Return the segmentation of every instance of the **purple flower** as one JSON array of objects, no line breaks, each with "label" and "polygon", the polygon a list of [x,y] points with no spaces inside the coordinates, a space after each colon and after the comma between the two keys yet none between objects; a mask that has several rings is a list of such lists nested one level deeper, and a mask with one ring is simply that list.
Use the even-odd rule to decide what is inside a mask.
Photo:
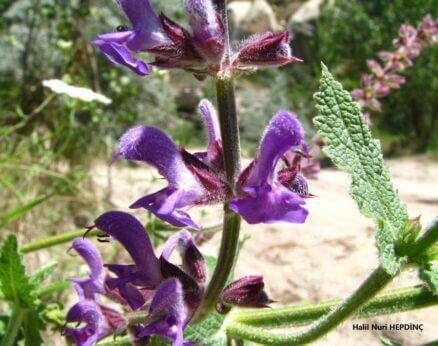
[{"label": "purple flower", "polygon": [[293,62],[301,62],[302,60],[292,56],[292,50],[288,43],[289,37],[289,33],[285,31],[274,34],[269,32],[259,35],[254,35],[246,41],[241,44],[241,47],[236,54],[233,60],[233,65],[237,66],[272,67],[281,66]]},{"label": "purple flower", "polygon": [[[62,330],[63,335],[72,337],[78,346],[91,346],[101,339],[126,328],[127,320],[115,310],[99,303],[97,293],[101,294],[124,304],[128,303],[133,310],[148,310],[149,312],[145,320],[132,328],[136,340],[147,341],[149,336],[156,335],[171,339],[173,346],[192,345],[194,344],[183,339],[184,329],[196,313],[204,296],[204,287],[207,277],[207,271],[204,258],[196,246],[190,233],[184,229],[171,236],[166,243],[159,259],[155,255],[149,236],[139,221],[128,213],[113,211],[103,214],[95,220],[95,227],[111,236],[122,244],[131,256],[134,264],[110,264],[104,265],[118,277],[110,278],[106,277],[104,290],[101,284],[101,279],[104,274],[99,254],[90,241],[80,238],[75,240],[73,247],[86,259],[90,266],[90,279],[100,278],[99,289],[86,297],[79,291],[80,301],[71,308],[66,316],[67,323],[76,322],[83,325],[69,329],[65,324]],[[232,305],[251,307],[265,307],[270,301],[263,289],[264,285],[262,276],[248,276],[240,279],[226,287],[220,297],[218,309],[224,312]],[[180,266],[171,263],[170,258],[175,248],[179,251],[182,261]]]},{"label": "purple flower", "polygon": [[186,226],[196,229],[201,229],[198,225],[194,223],[188,214],[180,209],[198,203],[207,193],[205,189],[198,181],[195,176],[186,166],[180,152],[174,142],[164,133],[160,130],[156,128],[145,126],[137,126],[127,131],[121,138],[119,148],[114,157],[115,160],[121,156],[128,160],[135,160],[145,162],[156,167],[161,175],[165,177],[170,186],[138,200],[131,205],[131,208],[137,208],[142,207],[152,212],[162,219],[175,226],[182,227]]},{"label": "purple flower", "polygon": [[132,309],[136,310],[145,304],[145,299],[142,292],[134,286],[152,289],[156,288],[161,282],[163,278],[161,274],[159,262],[155,254],[149,237],[141,223],[135,218],[127,213],[116,211],[111,211],[103,214],[95,220],[95,224],[98,229],[110,235],[121,243],[128,252],[135,263],[129,265],[115,264],[106,264],[105,266],[111,271],[117,275],[117,278],[110,278],[105,281],[109,289],[113,290],[117,288],[122,298],[126,300]]},{"label": "purple flower", "polygon": [[286,111],[280,111],[273,118],[266,129],[261,141],[259,155],[244,174],[240,176],[239,181],[242,196],[233,199],[230,204],[230,209],[239,214],[250,224],[261,223],[287,222],[304,223],[307,217],[308,211],[301,205],[305,204],[304,199],[280,182],[276,173],[276,167],[279,161],[289,149],[300,147],[307,151],[304,139],[304,131],[295,115]]},{"label": "purple flower", "polygon": [[92,43],[100,48],[110,61],[127,67],[136,73],[143,76],[149,74],[149,69],[146,62],[134,58],[133,53],[140,52],[148,52],[157,58],[152,64],[161,68],[181,68],[191,70],[198,70],[198,73],[205,73],[209,66],[218,64],[221,60],[224,48],[224,30],[220,17],[214,9],[212,2],[208,0],[199,1],[191,0],[186,1],[185,5],[191,28],[193,33],[191,34],[182,27],[164,15],[157,16],[153,10],[148,0],[119,0],[120,5],[131,23],[132,28],[128,29],[121,27],[119,31],[100,35]]},{"label": "purple flower", "polygon": [[91,300],[82,300],[71,308],[67,314],[66,321],[69,323],[75,322],[80,323],[85,323],[85,326],[81,327],[68,329],[64,326],[63,335],[66,336],[71,337],[76,341],[76,345],[81,346],[90,346],[95,344],[98,340],[102,339],[108,335],[110,331],[108,324],[97,303]]},{"label": "purple flower", "polygon": [[71,278],[70,280],[75,283],[75,288],[79,297],[82,299],[88,299],[95,300],[98,294],[102,293],[104,290],[104,280],[105,276],[102,259],[99,252],[89,239],[81,238],[76,238],[71,246],[87,263],[90,269],[88,274],[88,278]]},{"label": "purple flower", "polygon": [[166,35],[157,16],[154,12],[148,0],[119,0],[119,3],[130,21],[132,25],[132,29],[109,33],[99,35],[97,39],[93,41],[93,44],[100,48],[107,58],[113,62],[127,67],[138,74],[143,76],[149,74],[149,68],[145,62],[134,58],[131,52],[142,52],[153,47],[170,41]]},{"label": "purple flower", "polygon": [[[168,187],[139,199],[131,205],[131,208],[145,208],[172,225],[182,227],[200,228],[183,209],[202,204],[209,204],[221,201],[231,194],[231,189],[225,181],[222,145],[216,111],[208,101],[204,100],[200,103],[200,112],[208,131],[209,144],[206,152],[191,154],[182,148],[178,149],[173,141],[160,130],[152,127],[138,126],[127,131],[121,138],[119,148],[113,158],[113,162],[123,155],[124,159],[143,161],[156,167],[169,183]],[[307,186],[306,180],[296,175],[289,174],[287,179],[279,180],[276,169],[278,161],[289,150],[300,146],[306,150],[303,130],[296,116],[285,111],[277,114],[269,125],[262,140],[260,155],[253,164],[240,174],[238,189],[240,193],[231,203],[232,210],[240,214],[250,223],[269,223],[281,221],[303,223],[308,213],[302,206],[305,200],[294,190],[294,186]],[[308,169],[315,171],[316,166]]]},{"label": "purple flower", "polygon": [[171,237],[170,236],[163,250],[161,257],[168,261],[173,251],[177,246],[182,259],[182,269],[200,284],[203,284],[206,280],[207,275],[206,270],[205,261],[202,255],[196,246],[190,233],[186,230],[182,230]]},{"label": "purple flower", "polygon": [[72,248],[86,261],[90,268],[89,278],[70,278],[75,284],[75,288],[79,298],[79,302],[72,307],[67,314],[66,319],[66,323],[76,322],[80,324],[85,322],[85,326],[73,328],[67,328],[66,324],[62,328],[63,335],[73,338],[78,346],[88,346],[93,345],[99,340],[113,332],[121,329],[125,327],[127,322],[116,310],[97,303],[98,295],[104,293],[104,282],[105,276],[104,269],[100,254],[94,245],[88,239],[80,238],[76,238],[73,243]]},{"label": "purple flower", "polygon": [[172,346],[180,346],[184,344],[183,334],[184,328],[188,320],[188,313],[184,301],[183,288],[179,280],[174,277],[163,282],[159,287],[155,294],[150,307],[148,316],[146,318],[146,324],[141,330],[138,335],[142,337],[153,335],[165,337],[172,340]]},{"label": "purple flower", "polygon": [[196,229],[201,229],[182,208],[205,203],[210,203],[221,200],[225,194],[228,185],[219,177],[223,168],[222,147],[217,122],[216,112],[209,102],[204,100],[200,104],[200,110],[208,131],[210,144],[206,153],[199,153],[194,156],[183,149],[179,149],[167,135],[157,128],[145,126],[137,126],[127,131],[121,138],[119,148],[114,156],[113,162],[122,156],[128,160],[143,161],[157,168],[160,174],[165,177],[169,184],[166,188],[142,198],[132,204],[131,208],[144,208],[150,211],[165,221],[177,227],[189,227]]}]

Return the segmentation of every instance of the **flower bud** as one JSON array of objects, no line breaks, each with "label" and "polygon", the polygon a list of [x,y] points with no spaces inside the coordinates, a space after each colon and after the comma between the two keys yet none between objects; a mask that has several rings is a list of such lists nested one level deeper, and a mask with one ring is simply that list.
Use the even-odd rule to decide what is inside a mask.
[{"label": "flower bud", "polygon": [[263,276],[245,276],[232,283],[225,287],[219,298],[219,302],[217,306],[217,311],[221,313],[225,313],[229,311],[229,305],[234,305],[246,307],[268,307],[268,304],[272,302],[268,297],[264,289]]},{"label": "flower bud", "polygon": [[211,0],[185,0],[184,4],[192,31],[193,35],[193,41],[200,54],[210,63],[218,63],[221,61],[224,50],[224,27],[219,13],[217,13]]},{"label": "flower bud", "polygon": [[256,35],[247,40],[242,46],[238,52],[233,62],[234,66],[245,65],[243,66],[264,67],[270,67],[281,66],[293,62],[300,62],[301,60],[292,56],[291,48],[288,42],[289,36],[288,31],[278,33],[274,34],[269,32],[261,35]]}]

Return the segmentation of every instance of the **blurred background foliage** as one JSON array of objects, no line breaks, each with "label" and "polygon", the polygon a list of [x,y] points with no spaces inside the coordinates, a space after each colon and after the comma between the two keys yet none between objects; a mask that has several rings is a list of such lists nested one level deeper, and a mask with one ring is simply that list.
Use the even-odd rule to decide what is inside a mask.
[{"label": "blurred background foliage", "polygon": [[[84,227],[96,214],[95,210],[110,205],[110,177],[109,172],[105,206],[94,190],[91,169],[94,164],[104,164],[115,148],[117,139],[128,127],[141,123],[162,127],[172,135],[180,145],[203,146],[205,136],[196,113],[196,105],[202,97],[215,98],[212,81],[201,82],[184,73],[157,71],[144,79],[110,63],[90,42],[98,33],[110,31],[127,22],[115,1],[68,0],[0,0],[0,45],[0,224],[3,229],[23,235],[28,240],[39,237],[41,229],[47,234],[56,233],[57,228]],[[376,58],[378,50],[392,50],[392,43],[402,22],[416,26],[427,13],[437,16],[438,8],[434,0],[323,0],[314,15],[303,24],[296,25],[296,14],[305,3],[318,1],[255,0],[240,3],[263,3],[271,8],[280,27],[288,27],[292,34],[292,45],[296,55],[306,61],[276,70],[263,70],[243,77],[237,85],[237,96],[245,154],[255,153],[261,132],[273,114],[281,108],[293,109],[305,123],[310,138],[312,134],[311,120],[315,113],[312,96],[316,89],[320,70],[320,61],[324,61],[349,90],[358,87],[361,74],[366,72],[366,59]],[[437,73],[438,46],[423,50],[414,67],[404,72],[408,82],[383,101],[383,112],[373,116],[373,130],[382,140],[387,155],[436,152],[438,148],[436,111],[438,86]],[[111,105],[88,103],[57,95],[42,86],[42,81],[54,78],[62,79],[70,84],[90,88],[112,99]],[[154,0],[154,8],[183,23],[185,19],[180,0]],[[254,32],[240,28],[238,22],[233,27],[236,33],[233,37],[239,39]]]}]

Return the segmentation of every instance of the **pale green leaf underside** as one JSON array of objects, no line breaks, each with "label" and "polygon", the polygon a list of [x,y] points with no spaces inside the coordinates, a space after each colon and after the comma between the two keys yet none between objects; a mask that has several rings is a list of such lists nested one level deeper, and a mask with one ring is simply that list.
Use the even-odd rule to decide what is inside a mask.
[{"label": "pale green leaf underside", "polygon": [[393,249],[394,242],[402,238],[408,218],[406,207],[401,202],[396,191],[391,182],[388,170],[384,163],[379,142],[372,138],[370,130],[366,125],[357,104],[351,100],[349,93],[343,89],[341,84],[335,80],[324,65],[320,82],[320,90],[314,95],[320,115],[315,118],[314,122],[318,129],[318,133],[324,140],[326,144],[324,151],[331,159],[337,167],[349,173],[352,180],[350,191],[352,198],[357,202],[359,209],[363,215],[374,218],[384,225],[378,229],[382,230],[377,238],[382,263],[387,270],[393,273],[398,261],[395,257],[395,253]]}]

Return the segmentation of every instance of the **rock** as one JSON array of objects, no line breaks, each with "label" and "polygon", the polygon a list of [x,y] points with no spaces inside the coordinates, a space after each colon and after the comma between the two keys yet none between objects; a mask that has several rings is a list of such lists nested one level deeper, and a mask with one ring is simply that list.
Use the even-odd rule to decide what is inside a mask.
[{"label": "rock", "polygon": [[253,34],[263,33],[267,31],[278,31],[282,29],[278,22],[274,12],[272,8],[266,0],[254,0],[252,1],[234,1],[228,4],[229,21],[231,32],[231,36],[232,40],[239,40]]},{"label": "rock", "polygon": [[298,8],[289,19],[288,28],[292,36],[292,38],[297,35],[300,34],[307,36],[312,36],[314,32],[315,28],[315,22],[320,15],[320,7],[324,0],[308,0]]},{"label": "rock", "polygon": [[[203,96],[202,91],[199,87],[195,86],[188,86],[179,90],[175,98],[175,103],[178,111],[182,117],[187,119],[192,118],[192,115],[196,115],[197,109],[198,104]],[[194,117],[195,120],[198,117]]]}]

